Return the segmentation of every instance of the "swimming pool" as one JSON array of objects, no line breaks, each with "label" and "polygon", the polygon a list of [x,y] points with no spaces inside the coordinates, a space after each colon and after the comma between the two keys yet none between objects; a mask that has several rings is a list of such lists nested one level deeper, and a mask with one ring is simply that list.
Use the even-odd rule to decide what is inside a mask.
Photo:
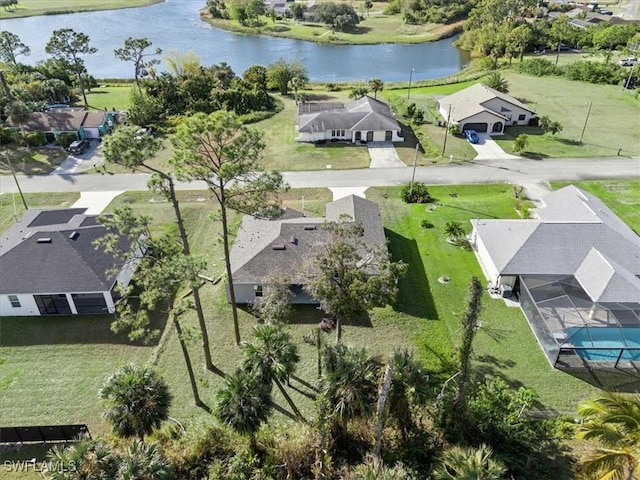
[{"label": "swimming pool", "polygon": [[[566,342],[576,347],[586,347],[581,349],[576,348],[575,352],[584,359],[595,361],[616,361],[619,355],[621,360],[628,361],[640,361],[640,327],[594,327],[590,328],[582,327],[570,327],[566,329],[567,338]],[[621,349],[627,349],[620,356]],[[606,347],[611,347],[611,349],[606,349]],[[589,348],[595,347],[599,349]]]}]

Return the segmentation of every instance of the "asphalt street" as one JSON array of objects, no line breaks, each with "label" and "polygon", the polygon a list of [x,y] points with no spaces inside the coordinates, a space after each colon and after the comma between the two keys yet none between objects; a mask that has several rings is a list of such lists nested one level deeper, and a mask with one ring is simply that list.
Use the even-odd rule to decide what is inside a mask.
[{"label": "asphalt street", "polygon": [[[483,160],[437,166],[417,167],[414,180],[429,184],[460,184],[505,182],[522,185],[553,181],[574,181],[596,179],[640,178],[640,157],[614,157],[608,158],[556,159],[533,160],[529,159]],[[145,190],[149,175],[145,174],[105,174],[50,175],[42,176],[17,176],[23,192],[46,192],[79,191],[91,192],[108,191]],[[410,181],[413,168],[393,168],[283,172],[284,179],[292,188],[311,187],[361,187],[399,185]],[[0,193],[17,192],[17,186],[11,176],[1,176],[0,181]],[[205,189],[203,182],[186,183],[178,183],[177,188],[185,190]]]}]

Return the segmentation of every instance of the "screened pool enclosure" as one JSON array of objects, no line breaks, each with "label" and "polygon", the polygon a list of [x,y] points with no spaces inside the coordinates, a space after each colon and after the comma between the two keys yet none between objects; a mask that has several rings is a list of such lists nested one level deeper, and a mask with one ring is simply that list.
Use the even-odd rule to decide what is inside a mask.
[{"label": "screened pool enclosure", "polygon": [[519,277],[519,289],[521,306],[533,330],[551,365],[557,368],[588,367],[604,367],[640,369],[640,298],[638,303],[598,303],[591,300],[578,281],[572,276],[526,275]]}]

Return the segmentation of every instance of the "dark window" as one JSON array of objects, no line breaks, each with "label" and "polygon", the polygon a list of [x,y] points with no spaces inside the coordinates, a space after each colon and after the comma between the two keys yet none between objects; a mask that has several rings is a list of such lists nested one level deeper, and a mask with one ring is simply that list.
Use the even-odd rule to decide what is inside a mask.
[{"label": "dark window", "polygon": [[520,116],[519,114],[518,120],[520,121],[524,121],[526,117],[526,115],[525,114],[521,114]]},{"label": "dark window", "polygon": [[34,295],[34,298],[39,309],[41,315],[56,315],[54,314],[64,315],[71,314],[71,310],[67,300],[65,294],[57,294],[53,295]]},{"label": "dark window", "polygon": [[72,294],[72,298],[78,314],[95,314],[108,313],[108,309],[104,295],[101,293],[91,293],[89,294]]},{"label": "dark window", "polygon": [[261,285],[257,285],[255,286],[254,287],[254,296],[257,298],[263,297],[263,286]]},{"label": "dark window", "polygon": [[8,298],[13,308],[20,308],[21,306],[19,299],[18,299],[17,295],[9,295]]}]

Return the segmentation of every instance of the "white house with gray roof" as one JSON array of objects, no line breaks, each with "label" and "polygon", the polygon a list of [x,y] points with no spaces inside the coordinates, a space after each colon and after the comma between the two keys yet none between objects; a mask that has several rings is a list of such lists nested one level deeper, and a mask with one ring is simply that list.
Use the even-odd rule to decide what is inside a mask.
[{"label": "white house with gray roof", "polygon": [[[63,209],[29,209],[23,217],[0,237],[0,316],[28,316],[111,313],[115,311],[114,303],[118,296],[115,285],[127,286],[133,274],[133,267],[124,265],[124,261],[94,247],[94,241],[107,233],[105,227],[97,223],[96,216],[85,215],[85,208],[67,208]],[[128,248],[129,243],[122,239],[121,248]]]},{"label": "white house with gray roof", "polygon": [[347,141],[351,143],[381,141],[400,142],[404,141],[400,126],[391,110],[387,104],[369,96],[364,96],[349,103],[323,102],[303,102],[298,105],[298,113],[296,127],[298,134],[296,141],[305,142],[338,141]]},{"label": "white house with gray roof", "polygon": [[523,126],[537,124],[537,116],[535,112],[514,97],[478,83],[450,95],[437,99],[438,109],[443,118],[451,124],[460,125],[461,131],[472,130],[493,135],[503,134],[505,126],[519,125]]},{"label": "white house with gray roof", "polygon": [[566,364],[573,367],[576,360],[592,363],[635,362],[640,367],[640,237],[596,197],[574,186],[569,186],[543,197],[544,205],[536,211],[537,218],[522,220],[473,219],[470,242],[481,266],[491,285],[500,289],[506,297],[513,292],[517,297],[537,337],[552,365]]},{"label": "white house with gray roof", "polygon": [[[294,296],[293,303],[304,304],[319,304],[302,290],[303,281],[300,275],[300,268],[314,247],[324,239],[325,233],[321,227],[326,221],[333,222],[344,221],[346,216],[362,225],[364,234],[362,241],[372,250],[382,248],[386,249],[386,241],[379,208],[376,203],[354,195],[350,195],[327,204],[325,208],[325,217],[306,217],[300,212],[287,208],[283,215],[275,220],[259,219],[249,216],[243,218],[232,249],[230,258],[236,301],[241,304],[251,304],[263,294],[267,277],[274,272],[281,272],[290,282]],[[367,272],[373,276],[378,273],[374,266]]]}]

